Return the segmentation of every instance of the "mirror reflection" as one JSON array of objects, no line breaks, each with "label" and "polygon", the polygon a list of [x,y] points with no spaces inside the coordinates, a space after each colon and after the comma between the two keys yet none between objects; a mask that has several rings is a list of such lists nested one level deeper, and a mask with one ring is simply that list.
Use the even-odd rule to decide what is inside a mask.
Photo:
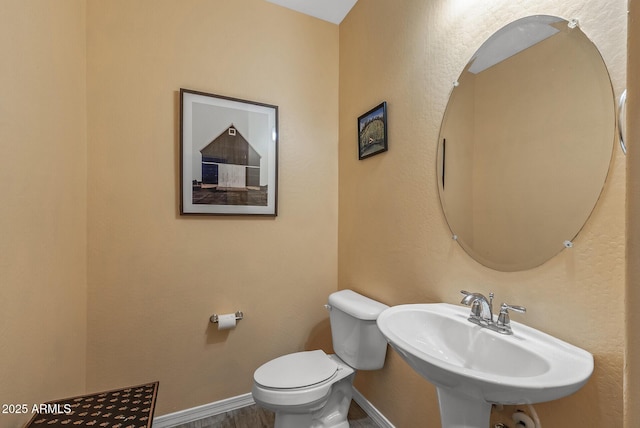
[{"label": "mirror reflection", "polygon": [[597,49],[574,22],[551,16],[532,16],[513,22],[496,33],[482,45],[465,68],[451,94],[440,132],[437,169],[441,203],[448,223],[459,244],[477,261],[496,270],[508,271],[526,270],[544,263],[563,249],[566,241],[572,241],[583,226],[598,200],[609,168],[615,134],[615,102],[607,69]]}]

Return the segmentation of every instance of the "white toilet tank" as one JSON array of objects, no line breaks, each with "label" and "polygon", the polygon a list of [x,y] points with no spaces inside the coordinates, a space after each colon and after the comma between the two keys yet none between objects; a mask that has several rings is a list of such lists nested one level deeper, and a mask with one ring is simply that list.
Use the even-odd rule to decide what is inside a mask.
[{"label": "white toilet tank", "polygon": [[343,361],[354,369],[365,370],[374,370],[381,369],[385,361],[387,342],[377,327],[376,320],[379,314],[388,306],[350,290],[341,290],[330,295],[328,300],[330,312],[330,318],[333,346],[335,352]]}]

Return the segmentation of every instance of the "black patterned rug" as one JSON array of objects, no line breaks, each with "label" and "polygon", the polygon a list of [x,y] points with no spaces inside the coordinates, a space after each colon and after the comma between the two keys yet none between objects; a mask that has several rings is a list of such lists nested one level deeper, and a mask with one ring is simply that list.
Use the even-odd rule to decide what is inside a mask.
[{"label": "black patterned rug", "polygon": [[93,394],[53,401],[40,405],[40,410],[25,427],[85,427],[108,428],[151,428],[158,389],[159,382],[152,383]]}]

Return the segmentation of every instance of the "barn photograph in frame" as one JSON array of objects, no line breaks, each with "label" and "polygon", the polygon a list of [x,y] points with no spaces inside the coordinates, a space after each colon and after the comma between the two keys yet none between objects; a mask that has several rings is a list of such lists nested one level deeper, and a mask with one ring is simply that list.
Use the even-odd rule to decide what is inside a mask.
[{"label": "barn photograph in frame", "polygon": [[278,106],[270,105],[180,88],[180,112],[181,194],[180,215],[254,215],[277,216]]},{"label": "barn photograph in frame", "polygon": [[382,103],[369,111],[358,118],[358,151],[360,160],[384,152],[388,150],[387,131],[387,106],[386,101]]}]

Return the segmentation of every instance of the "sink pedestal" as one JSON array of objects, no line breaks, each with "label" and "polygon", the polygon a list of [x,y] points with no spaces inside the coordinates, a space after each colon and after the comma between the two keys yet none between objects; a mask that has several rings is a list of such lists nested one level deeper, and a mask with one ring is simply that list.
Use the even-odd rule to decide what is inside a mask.
[{"label": "sink pedestal", "polygon": [[448,388],[441,387],[437,387],[442,428],[487,428],[490,424],[490,415],[492,405],[480,399],[475,399],[456,392]]}]

